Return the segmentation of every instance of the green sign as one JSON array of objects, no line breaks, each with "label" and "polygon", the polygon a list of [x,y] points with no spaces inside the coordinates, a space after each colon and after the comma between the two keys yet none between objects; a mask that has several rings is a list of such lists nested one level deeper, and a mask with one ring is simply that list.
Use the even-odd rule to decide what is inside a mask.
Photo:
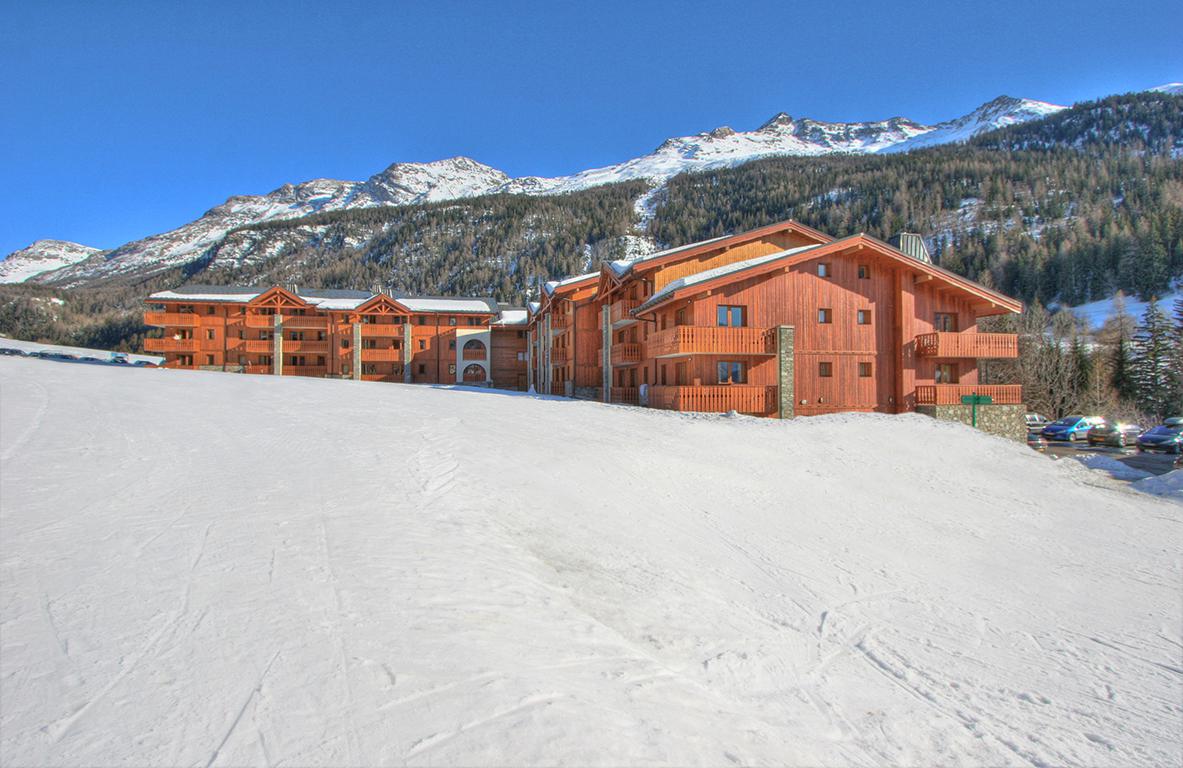
[{"label": "green sign", "polygon": [[970,395],[962,395],[961,400],[962,405],[972,405],[971,416],[971,425],[976,429],[976,421],[977,405],[993,404],[992,396],[974,394]]}]

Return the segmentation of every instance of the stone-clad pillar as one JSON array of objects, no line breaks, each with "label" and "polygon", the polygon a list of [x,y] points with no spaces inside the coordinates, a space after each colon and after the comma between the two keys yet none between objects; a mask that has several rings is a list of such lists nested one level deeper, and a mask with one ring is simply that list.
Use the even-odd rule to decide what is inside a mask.
[{"label": "stone-clad pillar", "polygon": [[543,341],[544,345],[543,356],[543,369],[542,376],[543,380],[544,394],[551,394],[553,373],[552,366],[552,352],[553,336],[551,326],[551,313],[548,312],[544,320],[544,332]]},{"label": "stone-clad pillar", "polygon": [[535,339],[535,332],[531,330],[526,331],[527,347],[526,353],[527,371],[527,391],[535,390],[535,385],[534,381],[535,377],[534,365],[535,359],[534,349]]},{"label": "stone-clad pillar", "polygon": [[355,322],[352,326],[352,346],[353,350],[352,359],[352,379],[361,381],[362,375],[362,326],[360,322]]},{"label": "stone-clad pillar", "polygon": [[602,392],[602,402],[611,402],[611,389],[612,373],[611,358],[612,334],[610,305],[604,304],[602,308],[602,374],[601,378]]},{"label": "stone-clad pillar", "polygon": [[795,337],[795,328],[791,326],[778,326],[777,331],[778,378],[778,417],[784,419],[795,417],[794,353]]},{"label": "stone-clad pillar", "polygon": [[412,383],[412,328],[409,316],[403,324],[403,379],[404,383]]},{"label": "stone-clad pillar", "polygon": [[278,375],[282,375],[283,363],[283,318],[281,314],[275,314],[273,321],[273,374]]}]

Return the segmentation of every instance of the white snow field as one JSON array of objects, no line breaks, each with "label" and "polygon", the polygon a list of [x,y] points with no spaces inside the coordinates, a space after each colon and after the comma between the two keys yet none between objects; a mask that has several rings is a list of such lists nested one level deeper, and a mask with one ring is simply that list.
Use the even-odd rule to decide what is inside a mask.
[{"label": "white snow field", "polygon": [[523,395],[388,384],[62,364],[0,357],[0,763],[7,765],[818,765],[1178,765],[1183,754],[1183,506],[1129,490],[1075,462],[1053,462],[1023,446],[918,416],[843,415],[790,421],[700,417]]}]

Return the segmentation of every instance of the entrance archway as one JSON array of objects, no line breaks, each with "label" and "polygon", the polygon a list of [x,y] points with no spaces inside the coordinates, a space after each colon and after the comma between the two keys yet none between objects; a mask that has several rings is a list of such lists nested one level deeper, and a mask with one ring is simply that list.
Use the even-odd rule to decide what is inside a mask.
[{"label": "entrance archway", "polygon": [[481,365],[473,363],[465,367],[463,371],[463,381],[466,383],[482,383],[486,381],[486,374],[485,369]]},{"label": "entrance archway", "polygon": [[483,360],[486,356],[486,348],[484,343],[478,339],[470,339],[464,343],[462,351],[462,357],[466,360]]}]

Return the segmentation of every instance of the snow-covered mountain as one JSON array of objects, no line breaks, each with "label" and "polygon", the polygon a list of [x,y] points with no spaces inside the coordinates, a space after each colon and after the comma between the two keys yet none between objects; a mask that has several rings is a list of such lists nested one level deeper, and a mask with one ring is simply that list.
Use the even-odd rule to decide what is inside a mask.
[{"label": "snow-covered mountain", "polygon": [[1150,91],[1175,95],[1183,95],[1183,83],[1174,82],[1165,84],[1149,89]]},{"label": "snow-covered mountain", "polygon": [[739,165],[760,158],[774,156],[815,156],[838,153],[868,154],[912,149],[960,141],[994,128],[1044,117],[1065,108],[1037,101],[1002,96],[959,118],[929,126],[901,117],[869,122],[834,123],[779,114],[752,132],[738,132],[726,126],[695,135],[668,139],[651,153],[618,164],[560,177],[511,177],[501,171],[463,156],[426,163],[396,163],[362,182],[321,179],[285,185],[265,195],[235,196],[204,214],[200,219],[173,230],[129,243],[105,253],[95,249],[72,260],[26,274],[13,267],[11,273],[25,279],[67,286],[129,274],[153,273],[193,262],[235,228],[270,220],[296,218],[327,211],[424,203],[495,193],[542,195],[566,193],[615,182],[646,178],[656,187],[679,173]]},{"label": "snow-covered mountain", "polygon": [[0,264],[0,283],[16,283],[23,282],[43,273],[71,265],[103,252],[99,249],[68,241],[46,239],[37,241],[26,247],[10,254]]}]

